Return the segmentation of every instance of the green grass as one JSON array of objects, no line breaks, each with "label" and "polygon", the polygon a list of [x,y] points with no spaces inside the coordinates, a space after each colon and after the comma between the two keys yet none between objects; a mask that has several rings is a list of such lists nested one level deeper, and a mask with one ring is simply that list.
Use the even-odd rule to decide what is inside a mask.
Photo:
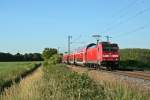
[{"label": "green grass", "polygon": [[44,85],[40,90],[42,91],[43,95],[40,96],[46,100],[47,100],[50,98],[53,100],[149,100],[150,96],[150,91],[140,92],[139,89],[132,89],[127,86],[128,85],[117,83],[119,82],[113,83],[112,83],[101,81],[100,83],[95,81],[88,77],[88,75],[84,74],[79,74],[71,71],[64,65],[58,64],[60,65],[50,65],[44,68]]},{"label": "green grass", "polygon": [[14,81],[14,79],[18,78],[16,77],[20,77],[20,75],[24,73],[29,71],[35,67],[35,63],[37,62],[0,62],[0,88],[4,85],[5,85],[6,82],[10,81]]},{"label": "green grass", "polygon": [[43,68],[44,74],[43,79],[44,84],[41,88],[40,90],[42,91],[41,95],[41,99],[44,100],[79,100],[103,100],[105,96],[104,91],[104,87],[96,84],[96,83],[85,74],[80,75],[74,72],[72,72],[64,65],[59,64],[55,65],[50,65]]},{"label": "green grass", "polygon": [[44,73],[43,79],[44,85],[40,89],[42,92],[41,99],[46,100],[50,100],[48,99],[55,100],[149,100],[150,96],[150,91],[140,92],[139,89],[132,89],[129,87],[127,85],[116,82],[117,83],[111,83],[103,81],[99,82],[96,82],[90,78],[89,78],[87,74],[80,74],[70,71],[65,65],[59,64],[55,64],[57,65],[49,65],[43,69]]}]

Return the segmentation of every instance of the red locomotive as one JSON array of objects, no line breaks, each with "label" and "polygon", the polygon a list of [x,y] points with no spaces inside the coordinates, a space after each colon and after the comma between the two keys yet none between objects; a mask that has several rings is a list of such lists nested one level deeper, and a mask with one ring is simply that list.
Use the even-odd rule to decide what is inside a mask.
[{"label": "red locomotive", "polygon": [[86,46],[86,47],[79,51],[71,53],[72,54],[64,55],[63,58],[63,62],[66,63],[81,65],[92,66],[100,67],[101,66],[106,66],[108,68],[114,69],[119,66],[120,55],[119,54],[119,48],[117,44],[108,42],[101,42],[97,45],[94,43],[92,43]]}]

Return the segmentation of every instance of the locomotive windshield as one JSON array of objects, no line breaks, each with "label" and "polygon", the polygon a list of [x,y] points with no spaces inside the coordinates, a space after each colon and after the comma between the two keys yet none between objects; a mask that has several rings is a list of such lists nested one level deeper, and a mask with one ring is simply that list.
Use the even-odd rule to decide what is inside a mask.
[{"label": "locomotive windshield", "polygon": [[117,52],[118,50],[119,49],[117,44],[110,44],[106,43],[108,44],[103,44],[103,51],[104,51],[111,52],[109,51]]}]

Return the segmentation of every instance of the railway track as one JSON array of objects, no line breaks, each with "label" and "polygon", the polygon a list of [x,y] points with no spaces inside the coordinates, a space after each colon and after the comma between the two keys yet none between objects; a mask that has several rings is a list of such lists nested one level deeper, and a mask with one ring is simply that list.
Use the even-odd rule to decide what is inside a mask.
[{"label": "railway track", "polygon": [[136,78],[145,80],[149,80],[150,82],[150,74],[148,73],[143,72],[145,71],[115,71],[117,72],[113,72],[113,73],[125,76]]},{"label": "railway track", "polygon": [[106,72],[112,73],[125,76],[136,78],[150,81],[150,72],[138,71],[130,70],[126,70],[122,71],[124,70],[120,70],[108,71],[107,69],[103,68],[102,70]]}]

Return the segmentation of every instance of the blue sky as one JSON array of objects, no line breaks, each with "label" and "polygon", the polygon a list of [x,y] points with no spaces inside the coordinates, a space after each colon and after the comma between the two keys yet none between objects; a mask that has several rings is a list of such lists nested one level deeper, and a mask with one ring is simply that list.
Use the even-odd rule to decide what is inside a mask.
[{"label": "blue sky", "polygon": [[9,52],[14,53],[19,52],[23,53],[28,52],[41,52],[46,47],[52,47],[57,48],[59,47],[62,52],[67,50],[67,36],[72,34],[72,41],[79,42],[84,42],[82,43],[76,43],[72,44],[72,50],[76,48],[91,42],[93,42],[96,40],[91,36],[94,34],[99,34],[103,36],[102,40],[107,40],[103,37],[107,35],[112,37],[111,41],[118,43],[121,48],[150,48],[150,8],[150,0],[0,0],[0,52]]}]

